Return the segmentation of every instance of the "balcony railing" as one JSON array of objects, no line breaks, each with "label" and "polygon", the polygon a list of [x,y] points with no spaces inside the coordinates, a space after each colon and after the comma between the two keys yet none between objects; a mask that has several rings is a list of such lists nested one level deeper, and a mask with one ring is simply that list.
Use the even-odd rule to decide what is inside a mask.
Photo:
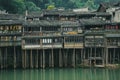
[{"label": "balcony railing", "polygon": [[105,30],[106,33],[120,33],[120,30],[117,30],[114,29],[110,30]]},{"label": "balcony railing", "polygon": [[63,48],[62,43],[51,43],[47,44],[41,44],[43,45],[39,44],[24,44],[23,43],[22,48],[26,49],[30,49],[33,48],[31,49],[38,48],[62,48],[62,46]]},{"label": "balcony railing", "polygon": [[85,45],[85,47],[103,47],[104,45],[104,43],[100,43],[90,42],[86,42]]},{"label": "balcony railing", "polygon": [[106,31],[102,30],[85,30],[85,32],[84,30],[85,34],[102,34]]},{"label": "balcony railing", "polygon": [[66,42],[68,43],[64,43],[64,48],[83,48],[83,43],[74,43]]},{"label": "balcony railing", "polygon": [[4,32],[0,32],[0,35],[21,35],[23,33],[20,31],[8,31]]},{"label": "balcony railing", "polygon": [[23,36],[50,36],[57,35],[61,35],[61,33],[59,32],[41,32],[37,31],[39,32],[25,32],[24,31]]},{"label": "balcony railing", "polygon": [[0,44],[0,46],[18,46],[19,45],[20,46],[21,45],[21,41],[1,41]]}]

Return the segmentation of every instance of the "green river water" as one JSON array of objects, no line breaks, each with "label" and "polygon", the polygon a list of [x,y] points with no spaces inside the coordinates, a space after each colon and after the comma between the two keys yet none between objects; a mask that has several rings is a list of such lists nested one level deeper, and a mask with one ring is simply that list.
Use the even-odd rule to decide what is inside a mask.
[{"label": "green river water", "polygon": [[0,80],[120,80],[120,69],[104,69],[94,68],[96,69],[92,68],[75,68],[77,69],[69,68],[70,69],[64,68],[66,69],[33,69],[29,70],[31,69],[23,70],[0,70]]}]

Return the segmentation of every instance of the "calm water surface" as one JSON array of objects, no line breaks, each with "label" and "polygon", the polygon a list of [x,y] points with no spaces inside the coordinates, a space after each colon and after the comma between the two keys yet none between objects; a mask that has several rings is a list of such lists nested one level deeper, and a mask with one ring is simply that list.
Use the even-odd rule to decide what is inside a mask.
[{"label": "calm water surface", "polygon": [[120,69],[85,69],[79,68],[77,69],[41,69],[25,70],[1,70],[0,73],[0,80],[120,80]]}]

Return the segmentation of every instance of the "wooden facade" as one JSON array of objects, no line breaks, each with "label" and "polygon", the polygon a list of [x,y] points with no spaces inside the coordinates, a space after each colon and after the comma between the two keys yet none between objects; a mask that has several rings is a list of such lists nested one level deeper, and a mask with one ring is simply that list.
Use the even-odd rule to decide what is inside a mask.
[{"label": "wooden facade", "polygon": [[[35,68],[56,67],[76,67],[82,65],[88,66],[103,67],[107,66],[109,64],[119,64],[120,62],[119,47],[120,49],[120,37],[119,35],[120,23],[118,23],[112,22],[111,15],[108,13],[84,13],[78,13],[70,11],[66,12],[67,11],[43,11],[43,12],[33,15],[35,14],[30,15],[28,14],[25,19],[21,21],[16,19],[17,18],[10,20],[4,20],[0,21],[0,64],[1,68],[13,67],[15,68],[19,67],[26,68]],[[9,54],[10,52],[11,50],[13,54]],[[11,61],[11,64],[7,64],[10,63]]]}]

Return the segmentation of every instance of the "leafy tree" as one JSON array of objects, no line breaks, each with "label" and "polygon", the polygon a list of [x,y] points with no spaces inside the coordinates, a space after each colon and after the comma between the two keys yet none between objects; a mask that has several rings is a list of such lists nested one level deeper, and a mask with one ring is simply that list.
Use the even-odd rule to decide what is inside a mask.
[{"label": "leafy tree", "polygon": [[50,10],[55,9],[55,5],[49,5],[47,8],[47,10]]},{"label": "leafy tree", "polygon": [[85,3],[85,7],[88,7],[90,9],[95,9],[95,7],[94,0],[89,0]]},{"label": "leafy tree", "polygon": [[40,8],[36,6],[33,2],[27,1],[29,2],[24,3],[26,4],[26,9],[29,11],[36,11],[40,10]]},{"label": "leafy tree", "polygon": [[87,7],[91,9],[96,9],[99,5],[101,2],[117,2],[120,0],[0,0],[0,10],[5,10],[10,13],[21,13],[25,12],[26,8],[27,9],[30,11],[34,11],[42,9],[47,9],[48,4],[49,5],[52,5],[54,2],[54,6],[55,4],[56,8],[63,7],[68,9],[72,8],[76,8]]}]

